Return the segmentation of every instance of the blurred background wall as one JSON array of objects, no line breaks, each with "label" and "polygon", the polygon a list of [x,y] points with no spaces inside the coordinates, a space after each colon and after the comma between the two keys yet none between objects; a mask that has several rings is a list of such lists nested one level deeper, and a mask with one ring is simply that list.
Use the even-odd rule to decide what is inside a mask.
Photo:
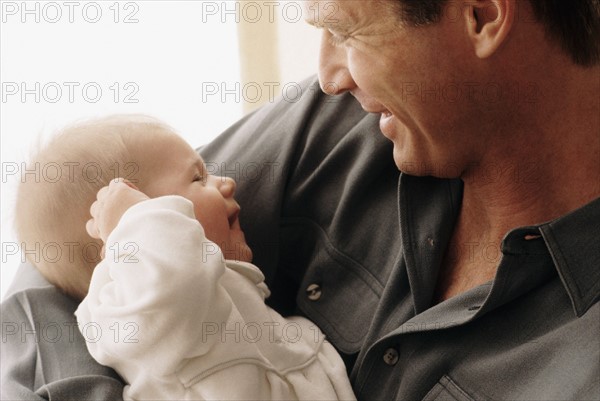
[{"label": "blurred background wall", "polygon": [[319,32],[304,22],[303,1],[194,1],[152,0],[148,1],[83,1],[63,2],[41,1],[2,1],[0,33],[0,80],[1,84],[0,127],[2,170],[0,220],[2,246],[1,293],[3,297],[22,258],[12,226],[15,189],[27,169],[28,154],[38,141],[42,142],[60,127],[78,120],[114,113],[143,113],[153,115],[169,123],[194,147],[208,142],[246,113],[281,96],[285,87],[293,93],[294,84],[316,72]]}]

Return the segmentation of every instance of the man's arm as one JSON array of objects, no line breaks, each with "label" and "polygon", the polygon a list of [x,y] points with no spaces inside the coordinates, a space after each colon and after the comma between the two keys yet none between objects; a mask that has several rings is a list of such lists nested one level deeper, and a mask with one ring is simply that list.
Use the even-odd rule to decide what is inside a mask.
[{"label": "man's arm", "polygon": [[[77,302],[61,293],[51,285],[44,287],[32,288],[12,294],[1,304],[2,327],[1,378],[0,388],[2,400],[60,400],[69,399],[92,400],[122,400],[123,383],[117,374],[109,368],[100,365],[88,354],[84,339],[77,328],[73,312],[77,306]],[[30,266],[22,266],[20,271],[34,268]]]}]

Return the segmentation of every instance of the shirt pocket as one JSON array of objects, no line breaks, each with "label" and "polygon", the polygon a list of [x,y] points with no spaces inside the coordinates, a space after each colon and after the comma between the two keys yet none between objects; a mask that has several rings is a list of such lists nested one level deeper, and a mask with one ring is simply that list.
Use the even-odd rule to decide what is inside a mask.
[{"label": "shirt pocket", "polygon": [[292,242],[297,246],[302,243],[302,251],[296,250],[293,263],[308,266],[301,280],[299,290],[296,297],[296,303],[301,312],[325,333],[326,338],[341,352],[348,355],[356,354],[362,345],[368,331],[382,292],[384,288],[367,269],[332,245],[324,231],[314,225],[303,221],[300,228],[288,226],[294,233],[303,232],[301,240]]},{"label": "shirt pocket", "polygon": [[468,394],[461,388],[448,376],[444,375],[436,385],[430,390],[422,401],[474,401],[475,399]]}]

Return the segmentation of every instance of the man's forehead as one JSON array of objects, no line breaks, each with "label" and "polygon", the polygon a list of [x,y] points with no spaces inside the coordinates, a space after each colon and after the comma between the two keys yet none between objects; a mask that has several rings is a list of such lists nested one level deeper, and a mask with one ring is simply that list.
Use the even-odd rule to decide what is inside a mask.
[{"label": "man's forehead", "polygon": [[397,0],[310,0],[305,3],[305,18],[306,22],[319,28],[336,28],[342,30],[351,28],[362,21],[373,13],[386,8],[390,10]]},{"label": "man's forehead", "polygon": [[347,25],[351,23],[353,6],[354,0],[345,1],[329,0],[311,0],[305,3],[305,18],[306,22],[319,28],[329,28],[338,25],[343,24]]}]

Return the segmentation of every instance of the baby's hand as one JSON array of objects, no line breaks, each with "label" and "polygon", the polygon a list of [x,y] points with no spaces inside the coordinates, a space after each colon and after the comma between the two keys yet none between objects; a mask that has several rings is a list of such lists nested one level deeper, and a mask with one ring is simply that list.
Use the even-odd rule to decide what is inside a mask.
[{"label": "baby's hand", "polygon": [[86,222],[86,230],[91,237],[101,239],[105,244],[109,234],[113,231],[120,219],[127,209],[140,202],[150,198],[139,190],[134,184],[123,178],[116,178],[109,183],[109,185],[100,189],[97,194],[97,199],[91,206],[90,211],[92,218]]}]

